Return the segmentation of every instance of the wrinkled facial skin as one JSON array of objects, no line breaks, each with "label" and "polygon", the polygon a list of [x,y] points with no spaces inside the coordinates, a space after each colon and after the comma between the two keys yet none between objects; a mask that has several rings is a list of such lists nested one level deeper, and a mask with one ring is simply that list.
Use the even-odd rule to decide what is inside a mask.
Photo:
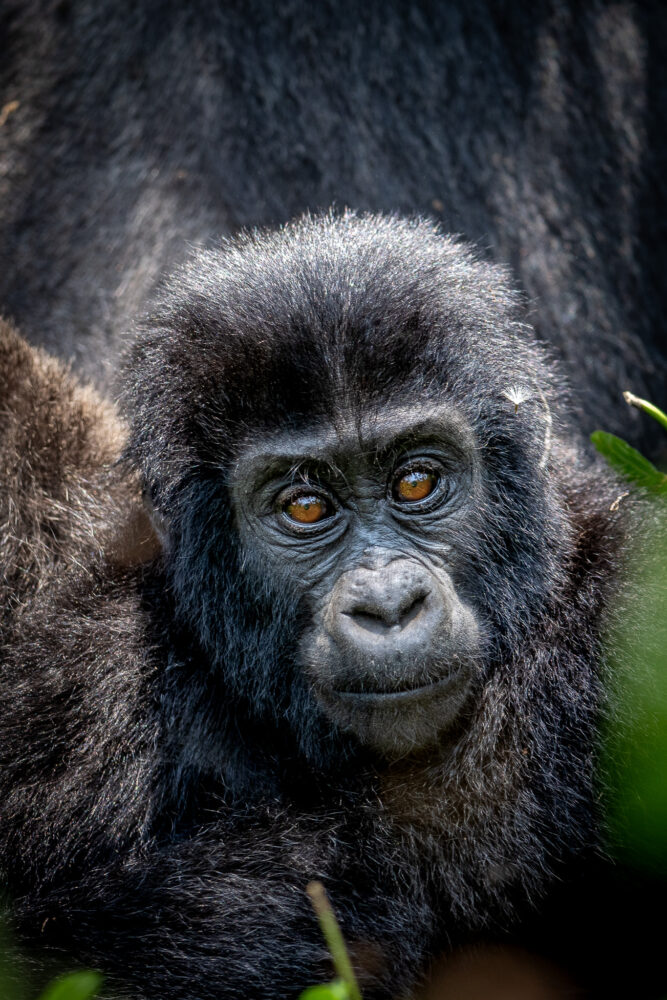
[{"label": "wrinkled facial skin", "polygon": [[264,437],[242,452],[232,476],[232,496],[243,547],[260,571],[269,573],[277,584],[294,588],[310,609],[310,621],[299,642],[299,660],[316,698],[328,717],[371,749],[392,758],[434,744],[461,715],[481,666],[483,629],[473,608],[455,584],[481,492],[480,465],[471,431],[454,413],[442,407],[431,411],[386,407],[381,416],[356,423],[338,420],[335,426]]}]

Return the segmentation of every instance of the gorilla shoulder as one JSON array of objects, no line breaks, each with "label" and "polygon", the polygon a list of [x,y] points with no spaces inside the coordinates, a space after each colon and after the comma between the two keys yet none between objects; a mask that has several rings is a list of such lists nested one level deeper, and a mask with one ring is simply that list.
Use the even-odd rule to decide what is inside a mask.
[{"label": "gorilla shoulder", "polygon": [[3,625],[8,626],[10,610],[17,611],[36,593],[62,574],[105,552],[114,562],[131,562],[139,556],[138,549],[148,538],[146,519],[141,510],[140,489],[135,477],[125,477],[113,469],[124,448],[127,432],[112,405],[73,376],[62,363],[26,343],[8,322],[0,320],[0,465],[0,607],[4,608]]}]

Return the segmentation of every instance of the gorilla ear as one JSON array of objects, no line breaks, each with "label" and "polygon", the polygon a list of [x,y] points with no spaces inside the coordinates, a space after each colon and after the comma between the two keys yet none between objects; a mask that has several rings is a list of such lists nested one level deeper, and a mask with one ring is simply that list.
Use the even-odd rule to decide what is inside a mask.
[{"label": "gorilla ear", "polygon": [[108,562],[115,567],[125,569],[135,568],[153,561],[159,556],[163,548],[163,540],[150,512],[144,504],[137,502],[131,506],[126,517],[121,520],[110,536],[105,551]]}]

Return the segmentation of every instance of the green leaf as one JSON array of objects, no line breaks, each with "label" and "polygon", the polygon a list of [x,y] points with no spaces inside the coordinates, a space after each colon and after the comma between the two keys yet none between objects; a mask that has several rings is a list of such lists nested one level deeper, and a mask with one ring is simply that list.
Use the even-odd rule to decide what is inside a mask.
[{"label": "green leaf", "polygon": [[85,970],[64,976],[49,984],[38,1000],[90,1000],[97,995],[102,985],[103,978],[99,973],[89,970]]},{"label": "green leaf", "polygon": [[595,431],[591,436],[591,440],[596,448],[606,459],[611,466],[625,478],[653,492],[667,492],[667,476],[658,470],[652,463],[626,442],[612,434],[601,431]]},{"label": "green leaf", "polygon": [[350,1000],[350,993],[347,984],[341,979],[337,979],[329,983],[313,986],[308,988],[300,994],[299,1000]]}]

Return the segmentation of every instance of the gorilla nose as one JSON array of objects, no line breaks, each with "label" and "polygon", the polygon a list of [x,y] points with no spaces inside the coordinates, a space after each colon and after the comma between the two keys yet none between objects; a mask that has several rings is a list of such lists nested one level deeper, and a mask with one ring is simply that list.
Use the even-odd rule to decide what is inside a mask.
[{"label": "gorilla nose", "polygon": [[376,595],[368,594],[342,613],[353,619],[353,624],[376,634],[382,635],[388,630],[396,633],[409,626],[423,612],[430,589],[423,586],[417,586],[408,594],[400,592],[393,594],[385,591]]},{"label": "gorilla nose", "polygon": [[443,625],[447,610],[434,582],[421,565],[410,559],[398,559],[385,566],[372,568],[363,566],[344,574],[336,585],[325,621],[326,629],[334,639],[348,648],[361,650],[389,643],[396,654],[417,652],[419,648],[426,651],[436,630]]}]

